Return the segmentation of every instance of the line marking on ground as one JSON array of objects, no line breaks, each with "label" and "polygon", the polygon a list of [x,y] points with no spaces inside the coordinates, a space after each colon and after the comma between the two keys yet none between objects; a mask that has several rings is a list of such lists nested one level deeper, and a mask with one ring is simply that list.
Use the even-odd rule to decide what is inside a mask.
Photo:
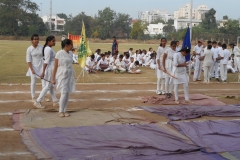
[{"label": "line marking on ground", "polygon": [[6,55],[12,52],[12,50],[0,56],[0,58],[1,58]]},{"label": "line marking on ground", "polygon": [[0,156],[7,156],[20,155],[33,155],[29,152],[10,152],[4,153],[0,152]]},{"label": "line marking on ground", "polygon": [[0,113],[0,116],[9,116],[14,115],[10,112],[5,112],[7,113]]},{"label": "line marking on ground", "polygon": [[15,130],[12,128],[0,128],[0,132],[13,131]]}]

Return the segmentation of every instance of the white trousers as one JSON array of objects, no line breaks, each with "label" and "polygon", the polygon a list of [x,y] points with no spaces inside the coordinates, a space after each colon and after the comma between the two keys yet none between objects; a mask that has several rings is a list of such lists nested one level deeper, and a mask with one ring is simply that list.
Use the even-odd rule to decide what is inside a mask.
[{"label": "white trousers", "polygon": [[125,72],[127,70],[125,68],[121,67],[113,66],[113,70],[118,70],[122,72]]},{"label": "white trousers", "polygon": [[[185,99],[187,101],[189,101],[189,95],[188,88],[188,84],[186,83],[183,84]],[[175,101],[178,101],[179,100],[178,93],[178,88],[179,84],[174,84],[174,91],[175,97]]]},{"label": "white trousers", "polygon": [[221,64],[220,67],[220,72],[222,81],[228,80],[227,79],[227,64]]},{"label": "white trousers", "polygon": [[202,68],[202,61],[201,61],[197,58],[196,57],[195,66],[194,75],[193,79],[195,80],[200,79]]},{"label": "white trousers", "polygon": [[50,92],[50,94],[52,98],[53,102],[58,102],[58,98],[57,100],[56,95],[54,91],[54,86],[49,82],[45,82],[45,84],[37,100],[37,102],[41,102],[44,97],[49,90]]},{"label": "white trousers", "polygon": [[69,91],[65,88],[64,87],[61,91],[61,95],[59,103],[59,113],[63,113],[66,112],[67,104],[68,106],[69,96]]},{"label": "white trousers", "polygon": [[157,91],[163,92],[162,91],[164,90],[165,78],[158,78],[157,83]]},{"label": "white trousers", "polygon": [[[205,82],[209,82],[211,77],[211,71],[210,73],[212,66],[204,66],[204,80]],[[218,71],[217,70],[217,72],[218,72]]]},{"label": "white trousers", "polygon": [[[170,77],[165,78],[165,90],[166,90],[166,93],[172,93],[172,90],[173,90],[173,83],[172,82],[170,83]],[[169,84],[170,83],[170,84]]]},{"label": "white trousers", "polygon": [[[35,94],[36,88],[37,77],[36,74],[32,74],[31,72],[31,84],[30,88],[31,92],[31,97],[34,98],[35,98]],[[43,88],[45,84],[43,80],[41,81],[42,83],[42,88]]]},{"label": "white trousers", "polygon": [[240,71],[240,68],[239,59],[240,58],[236,57],[234,59],[234,67],[235,71]]},{"label": "white trousers", "polygon": [[142,71],[139,69],[134,72],[130,70],[128,72],[133,74],[136,73],[140,73]]},{"label": "white trousers", "polygon": [[211,77],[219,78],[219,72],[218,71],[219,63],[215,62],[214,61],[211,67],[211,72],[210,70],[211,74]]}]

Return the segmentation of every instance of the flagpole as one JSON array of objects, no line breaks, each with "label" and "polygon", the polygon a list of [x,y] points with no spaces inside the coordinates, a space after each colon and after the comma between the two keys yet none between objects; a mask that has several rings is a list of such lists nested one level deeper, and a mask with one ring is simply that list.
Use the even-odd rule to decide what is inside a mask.
[{"label": "flagpole", "polygon": [[193,5],[193,0],[191,0],[191,4],[190,13],[190,40],[192,43],[192,19]]}]

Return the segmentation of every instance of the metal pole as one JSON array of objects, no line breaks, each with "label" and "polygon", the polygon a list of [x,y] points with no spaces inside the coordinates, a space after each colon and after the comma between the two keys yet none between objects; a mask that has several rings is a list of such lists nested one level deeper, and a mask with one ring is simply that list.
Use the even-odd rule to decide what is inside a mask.
[{"label": "metal pole", "polygon": [[239,41],[240,37],[239,35],[237,38],[237,47],[239,45]]},{"label": "metal pole", "polygon": [[50,0],[50,33],[51,35],[52,25],[52,0]]},{"label": "metal pole", "polygon": [[191,4],[189,5],[191,5],[190,12],[190,39],[192,43],[192,19],[193,5],[193,0],[191,0]]}]

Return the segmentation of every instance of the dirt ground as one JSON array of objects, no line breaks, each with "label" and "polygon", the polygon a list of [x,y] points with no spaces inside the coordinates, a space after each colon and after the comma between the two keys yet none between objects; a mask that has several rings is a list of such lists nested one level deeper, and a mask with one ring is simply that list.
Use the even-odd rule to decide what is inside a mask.
[{"label": "dirt ground", "polygon": [[[136,106],[156,106],[153,104],[144,104],[137,96],[156,96],[155,90],[157,85],[151,84],[143,84],[139,85],[121,84],[80,84],[76,86],[78,91],[70,96],[69,108],[119,108],[119,107],[128,109],[132,108]],[[13,131],[12,126],[11,113],[17,109],[34,109],[30,96],[30,85],[0,85],[0,159],[24,159],[26,160],[31,159],[36,159],[27,149],[22,143],[20,138],[19,131]],[[207,84],[199,84],[195,83],[190,85],[189,89],[190,93],[197,93],[209,95],[217,98],[221,101],[228,104],[238,104],[240,100],[234,99],[228,99],[223,97],[226,95],[240,95],[239,90],[240,84],[229,83]],[[160,116],[143,111],[136,111],[136,113],[149,119],[158,122],[167,122],[168,119]],[[224,118],[210,117],[204,117],[200,119],[236,119],[236,117]],[[51,102],[42,102],[48,108],[53,108]],[[37,91],[40,91],[40,86],[37,86]],[[58,92],[57,96],[59,99],[60,95]],[[36,94],[39,95],[39,92]]]}]

